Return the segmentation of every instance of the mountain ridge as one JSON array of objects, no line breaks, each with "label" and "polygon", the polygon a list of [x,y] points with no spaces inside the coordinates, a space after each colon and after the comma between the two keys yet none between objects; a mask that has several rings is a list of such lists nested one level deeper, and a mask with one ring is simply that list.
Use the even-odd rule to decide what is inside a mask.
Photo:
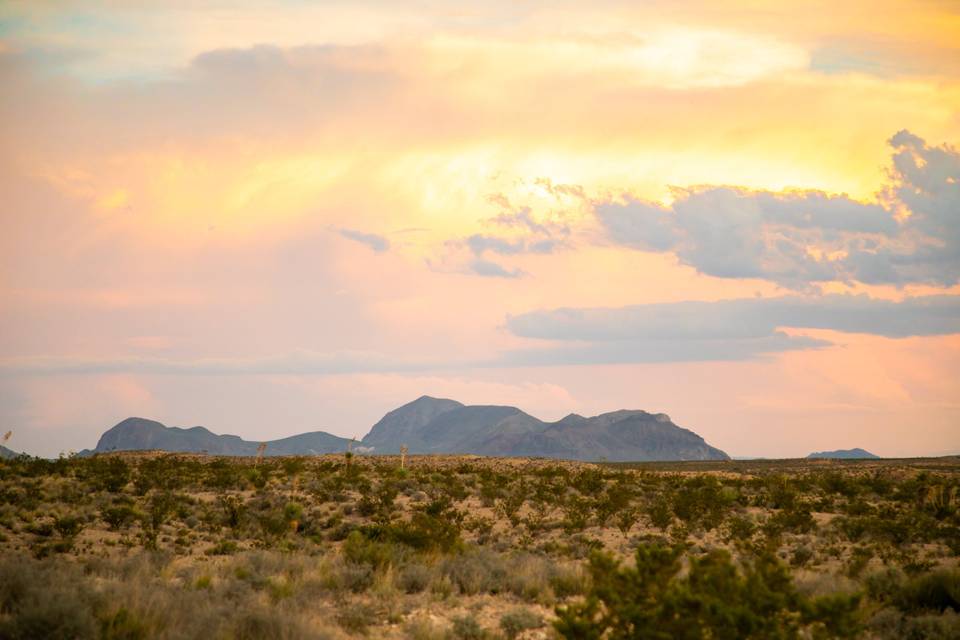
[{"label": "mountain ridge", "polygon": [[[397,454],[404,445],[410,454],[470,454],[507,457],[538,457],[578,460],[638,461],[659,460],[728,460],[727,454],[711,446],[695,432],[675,425],[666,414],[634,410],[619,410],[590,417],[570,414],[555,422],[542,421],[516,407],[497,405],[466,405],[454,400],[424,395],[385,414],[357,444],[356,453]],[[154,420],[132,417],[122,421],[104,433],[93,450],[83,454],[103,453],[112,451],[157,449],[167,451],[243,456],[256,455],[259,442],[245,440],[235,435],[218,435],[203,427],[168,427]],[[265,456],[312,455],[345,451],[352,441],[320,430],[266,442]]]},{"label": "mountain ridge", "polygon": [[829,451],[813,452],[808,455],[806,459],[878,459],[881,457],[861,448],[853,448],[851,449],[841,449]]},{"label": "mountain ridge", "polygon": [[[115,451],[156,449],[181,453],[207,453],[212,455],[255,456],[261,442],[245,440],[235,435],[214,433],[201,425],[187,428],[169,427],[157,421],[131,416],[102,434],[94,450],[82,453],[101,453]],[[314,431],[266,442],[265,455],[310,455],[343,451],[351,440],[321,431]]]}]

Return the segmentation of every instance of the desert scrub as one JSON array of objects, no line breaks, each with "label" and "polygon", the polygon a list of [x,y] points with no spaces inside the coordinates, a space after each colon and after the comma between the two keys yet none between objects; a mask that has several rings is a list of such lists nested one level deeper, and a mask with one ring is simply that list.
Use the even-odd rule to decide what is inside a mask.
[{"label": "desert scrub", "polygon": [[836,595],[814,599],[804,597],[795,590],[786,568],[770,557],[758,557],[738,568],[725,551],[716,551],[690,558],[688,575],[681,575],[682,549],[678,547],[644,546],[637,549],[634,567],[623,567],[610,555],[596,554],[590,560],[592,586],[585,601],[558,607],[555,628],[564,638],[613,638],[704,637],[741,638],[800,637],[803,630],[835,637],[854,637],[860,632],[857,617],[858,596]]},{"label": "desert scrub", "polygon": [[[343,605],[365,601],[377,611],[365,628],[371,638],[387,634],[387,620],[412,632],[427,608],[434,617],[422,625],[422,637],[453,637],[453,617],[463,614],[464,596],[485,603],[483,634],[509,635],[499,618],[519,607],[574,607],[600,595],[588,558],[596,552],[612,553],[620,571],[636,549],[679,547],[681,570],[668,577],[658,597],[697,624],[692,631],[722,637],[722,627],[682,607],[711,607],[738,620],[751,584],[762,586],[770,600],[785,603],[778,615],[797,624],[762,632],[832,634],[826,620],[847,610],[848,597],[821,600],[812,596],[861,589],[864,623],[877,638],[944,637],[955,623],[956,560],[960,528],[956,506],[957,464],[937,463],[939,471],[923,471],[923,463],[831,464],[826,468],[797,461],[599,465],[410,456],[401,474],[397,458],[354,455],[348,469],[343,455],[261,461],[193,456],[114,454],[98,458],[0,461],[0,563],[16,556],[42,580],[70,586],[80,626],[98,635],[226,638],[264,633],[297,638],[313,629],[317,619],[335,620]],[[0,614],[0,622],[25,628],[39,597]],[[794,571],[799,593],[790,596],[773,577]],[[721,602],[708,587],[715,582],[732,595]],[[69,606],[48,616],[52,620],[69,618]],[[761,558],[777,569],[759,569]]]}]

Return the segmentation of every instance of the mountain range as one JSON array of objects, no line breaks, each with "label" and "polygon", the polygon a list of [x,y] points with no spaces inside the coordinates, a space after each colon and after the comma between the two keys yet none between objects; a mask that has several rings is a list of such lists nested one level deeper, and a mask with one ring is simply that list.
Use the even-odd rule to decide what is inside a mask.
[{"label": "mountain range", "polygon": [[0,459],[10,459],[15,458],[20,454],[2,445],[0,445]]},{"label": "mountain range", "polygon": [[[697,434],[674,424],[666,414],[632,410],[622,410],[590,417],[571,414],[556,422],[544,422],[514,407],[478,405],[469,406],[453,400],[423,396],[386,414],[353,449],[359,454],[396,454],[404,444],[410,453],[472,454],[509,457],[516,456],[579,460],[639,461],[662,460],[728,460],[727,454],[709,445]],[[127,418],[103,434],[94,450],[81,452],[87,454],[124,450],[158,450],[244,456],[255,456],[260,443],[244,440],[237,436],[215,434],[203,427],[180,428],[141,418]],[[265,455],[312,455],[346,451],[350,440],[321,431],[317,431],[266,442]]]},{"label": "mountain range", "polygon": [[[218,435],[201,426],[189,428],[168,427],[159,422],[142,418],[132,417],[124,420],[104,433],[92,453],[128,450],[159,450],[177,452],[207,453],[213,455],[242,456],[255,456],[261,443],[244,440],[234,435]],[[266,455],[280,456],[287,455],[312,455],[346,451],[349,440],[321,431],[317,431],[266,442]]]},{"label": "mountain range", "polygon": [[812,453],[807,456],[808,459],[878,459],[880,457],[861,448],[854,448],[852,449],[845,449],[829,451],[817,452]]}]

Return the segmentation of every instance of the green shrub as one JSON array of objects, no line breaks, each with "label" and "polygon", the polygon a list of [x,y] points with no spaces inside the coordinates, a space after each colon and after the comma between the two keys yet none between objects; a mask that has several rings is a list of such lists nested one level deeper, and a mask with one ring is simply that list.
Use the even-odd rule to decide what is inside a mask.
[{"label": "green shrub", "polygon": [[84,522],[80,517],[72,515],[66,515],[55,518],[54,527],[61,536],[68,537],[76,536],[84,527]]},{"label": "green shrub", "polygon": [[226,526],[234,528],[239,526],[246,510],[246,506],[241,496],[232,494],[225,494],[218,497],[218,502],[223,512]]},{"label": "green shrub", "polygon": [[133,522],[137,519],[138,515],[131,502],[118,500],[110,506],[106,507],[101,510],[101,517],[108,526],[113,530],[117,531],[125,529]]},{"label": "green shrub", "polygon": [[653,526],[661,530],[665,530],[669,527],[673,520],[673,514],[669,503],[665,497],[660,494],[652,503],[647,510],[647,514]]},{"label": "green shrub", "polygon": [[488,633],[481,627],[476,618],[471,615],[454,618],[452,630],[453,637],[459,640],[484,640],[488,637]]},{"label": "green shrub", "polygon": [[100,457],[96,456],[87,461],[88,472],[95,487],[100,490],[116,493],[124,489],[131,478],[130,466],[121,458],[117,456]]},{"label": "green shrub", "polygon": [[848,577],[855,578],[859,577],[873,557],[873,550],[868,547],[855,547],[852,551],[845,568],[845,572]]},{"label": "green shrub", "polygon": [[238,544],[232,540],[221,540],[205,553],[208,555],[231,555],[237,552],[238,548]]},{"label": "green shrub", "polygon": [[925,610],[942,611],[949,609],[960,612],[960,570],[954,569],[945,569],[916,577],[905,583],[895,597],[896,604],[905,611],[920,611]]},{"label": "green shrub", "polygon": [[841,595],[815,599],[804,598],[795,590],[788,571],[772,557],[759,557],[739,570],[725,551],[715,551],[691,559],[688,575],[680,576],[682,548],[653,545],[637,548],[635,567],[622,567],[610,555],[594,554],[590,561],[592,587],[584,602],[558,608],[555,628],[563,637],[589,639],[608,638],[612,640],[631,638],[791,638],[798,637],[802,628],[823,629],[834,637],[853,637],[858,631],[855,614],[859,599]]}]

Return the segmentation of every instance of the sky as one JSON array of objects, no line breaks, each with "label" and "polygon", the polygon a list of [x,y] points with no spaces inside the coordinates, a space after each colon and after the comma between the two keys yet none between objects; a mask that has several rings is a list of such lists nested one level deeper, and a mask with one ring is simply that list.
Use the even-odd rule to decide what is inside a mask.
[{"label": "sky", "polygon": [[427,393],[472,404],[513,404],[544,420],[630,408],[662,412],[733,456],[799,457],[816,450],[863,447],[885,457],[960,453],[960,4],[946,1],[756,2],[361,2],[8,2],[0,9],[0,431],[13,430],[9,448],[47,457],[95,446],[100,433],[130,415],[263,441],[317,429],[359,438],[387,411]]}]

